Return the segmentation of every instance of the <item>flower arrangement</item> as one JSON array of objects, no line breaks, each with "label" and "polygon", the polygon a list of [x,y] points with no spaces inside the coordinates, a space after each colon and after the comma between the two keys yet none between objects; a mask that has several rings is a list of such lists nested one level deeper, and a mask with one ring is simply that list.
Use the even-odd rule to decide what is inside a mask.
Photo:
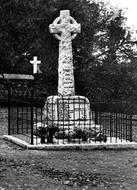
[{"label": "flower arrangement", "polygon": [[47,139],[47,143],[53,143],[53,138],[56,132],[59,130],[57,126],[53,123],[46,124],[42,123],[39,125],[37,123],[37,125],[36,129],[34,133],[35,135],[40,137],[41,141],[42,144],[46,143],[45,139]]},{"label": "flower arrangement", "polygon": [[107,141],[107,137],[103,132],[103,130],[101,126],[99,125],[94,125],[90,127],[88,124],[88,127],[80,126],[78,125],[74,126],[60,127],[58,126],[53,122],[49,120],[45,120],[47,121],[39,124],[37,124],[35,135],[40,137],[41,141],[42,144],[47,143],[54,143],[54,137],[57,139],[66,139],[69,141],[67,142],[72,142],[76,140],[76,139],[80,139],[84,142],[88,141],[89,140],[95,141],[106,142]]}]

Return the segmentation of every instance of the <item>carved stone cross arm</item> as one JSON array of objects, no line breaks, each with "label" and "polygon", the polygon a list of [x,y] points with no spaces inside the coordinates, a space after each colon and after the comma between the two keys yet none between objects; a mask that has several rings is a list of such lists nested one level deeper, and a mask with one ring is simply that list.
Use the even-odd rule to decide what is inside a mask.
[{"label": "carved stone cross arm", "polygon": [[65,10],[60,12],[60,16],[56,18],[52,24],[51,23],[49,27],[50,33],[53,33],[58,40],[62,40],[62,36],[70,37],[71,40],[75,38],[77,34],[81,32],[81,25],[77,23],[75,19],[74,18],[70,16],[70,14],[69,10]]}]

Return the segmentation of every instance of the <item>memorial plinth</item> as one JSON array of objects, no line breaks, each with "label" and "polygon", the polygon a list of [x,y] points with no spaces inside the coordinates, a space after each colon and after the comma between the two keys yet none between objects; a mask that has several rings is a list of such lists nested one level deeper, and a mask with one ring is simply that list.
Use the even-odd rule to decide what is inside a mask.
[{"label": "memorial plinth", "polygon": [[94,124],[91,117],[90,106],[89,100],[86,97],[82,96],[67,96],[63,97],[57,96],[49,96],[47,99],[44,109],[44,115],[46,115],[49,120],[54,122],[54,124],[55,124],[61,128],[61,127],[66,128],[68,128],[68,126],[81,126],[82,128],[87,127],[89,128]]}]

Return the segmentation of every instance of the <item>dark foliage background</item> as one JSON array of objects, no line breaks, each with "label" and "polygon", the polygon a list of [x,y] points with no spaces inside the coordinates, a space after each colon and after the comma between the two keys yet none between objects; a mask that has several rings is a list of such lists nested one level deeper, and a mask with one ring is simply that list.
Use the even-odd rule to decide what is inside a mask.
[{"label": "dark foliage background", "polygon": [[0,3],[0,73],[19,73],[32,74],[32,66],[29,62],[36,54],[42,62],[41,67],[42,75],[41,73],[42,79],[41,83],[45,86],[48,94],[57,89],[57,82],[58,74],[57,76],[58,62],[58,42],[49,31],[49,26],[59,14],[60,10],[69,9],[71,13],[71,16],[75,18],[77,22],[81,24],[82,30],[80,35],[79,33],[73,43],[74,68],[75,72],[76,94],[84,95],[90,98],[110,99],[127,99],[136,102],[137,82],[137,78],[136,73],[137,69],[136,64],[137,59],[136,57],[135,46],[136,42],[131,41],[131,35],[125,25],[125,19],[121,10],[108,10],[102,1],[102,3],[95,3],[94,1],[78,0],[47,0],[49,1],[41,0],[6,0],[8,1],[1,0]]}]

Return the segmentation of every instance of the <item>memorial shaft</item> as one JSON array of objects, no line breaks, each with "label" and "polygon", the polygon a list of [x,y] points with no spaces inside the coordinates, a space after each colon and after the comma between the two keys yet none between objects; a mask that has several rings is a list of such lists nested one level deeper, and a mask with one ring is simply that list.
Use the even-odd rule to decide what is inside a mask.
[{"label": "memorial shaft", "polygon": [[72,43],[70,38],[63,38],[59,43],[59,60],[58,77],[59,75],[58,84],[58,94],[65,95],[75,95],[75,89],[73,67],[73,62],[72,47]]},{"label": "memorial shaft", "polygon": [[76,34],[80,32],[80,24],[79,24],[70,16],[70,12],[67,10],[63,10],[65,11],[60,11],[60,17],[57,18],[50,26],[50,32],[55,34],[55,36],[59,41],[59,53],[58,64],[59,62],[58,71],[58,94],[64,96],[76,95],[75,94],[74,74],[73,63],[72,45],[72,41],[76,36]]}]

